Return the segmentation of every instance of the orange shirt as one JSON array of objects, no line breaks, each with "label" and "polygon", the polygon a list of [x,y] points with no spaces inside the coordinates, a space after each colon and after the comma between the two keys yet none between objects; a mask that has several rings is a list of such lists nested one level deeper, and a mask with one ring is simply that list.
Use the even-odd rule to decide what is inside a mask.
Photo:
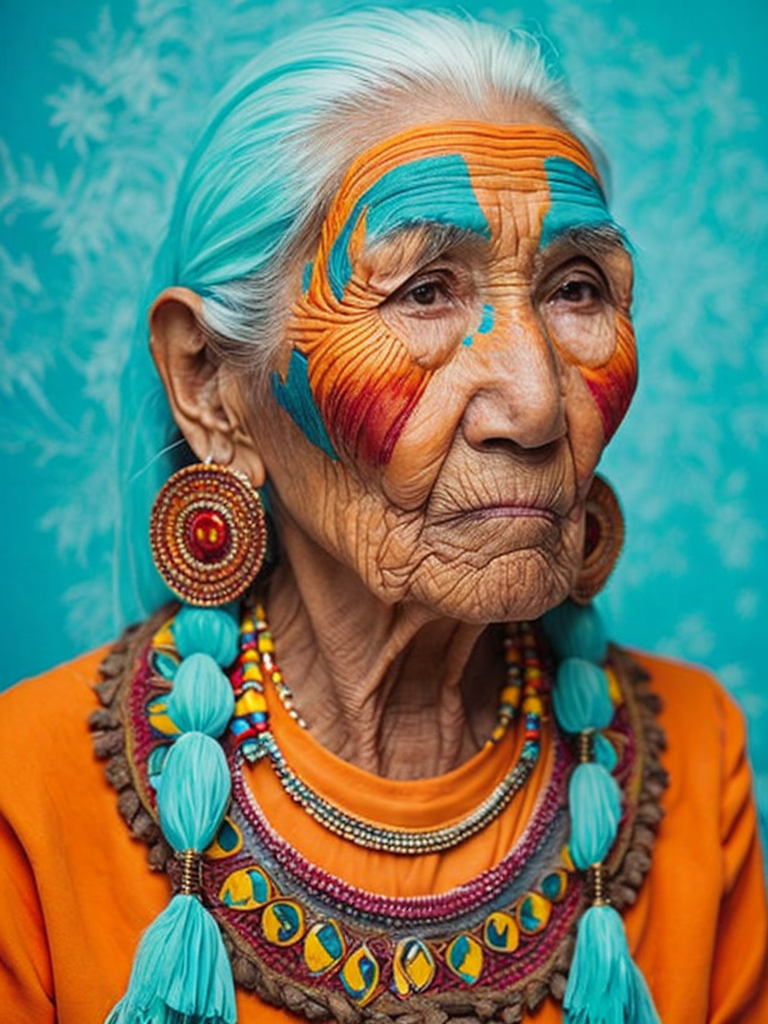
[{"label": "orange shirt", "polygon": [[[86,720],[97,704],[92,688],[104,651],[98,651],[7,692],[0,699],[0,1015],[3,1024],[100,1024],[124,990],[139,935],[168,902],[169,880],[148,870],[145,847],[133,838],[116,810],[117,796],[104,779],[104,765],[94,758]],[[663,761],[671,777],[651,868],[635,905],[624,915],[630,947],[650,986],[663,1024],[765,1024],[768,1020],[768,914],[741,716],[731,700],[706,673],[688,666],[643,656],[638,659],[653,675],[653,688],[665,701],[661,721],[669,744]],[[251,770],[250,780],[271,823],[314,862],[362,888],[400,896],[445,891],[499,862],[526,823],[547,768],[547,744],[532,778],[503,814],[478,836],[448,852],[413,859],[360,850],[320,829],[287,798],[264,763]],[[286,719],[277,705],[271,709],[282,746],[295,769],[330,800],[388,824],[435,825],[464,816],[496,784],[521,738],[512,733],[497,747],[484,751],[447,777],[409,782],[386,781],[343,764]],[[238,990],[239,1024],[286,1024],[296,1018]],[[547,999],[533,1019],[539,1024],[561,1022],[561,1007]]]}]

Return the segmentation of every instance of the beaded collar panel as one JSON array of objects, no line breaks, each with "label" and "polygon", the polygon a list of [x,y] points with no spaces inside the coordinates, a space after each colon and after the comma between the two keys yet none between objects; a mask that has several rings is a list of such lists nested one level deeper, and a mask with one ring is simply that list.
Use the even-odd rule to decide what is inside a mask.
[{"label": "beaded collar panel", "polygon": [[[217,838],[202,860],[201,897],[221,927],[237,984],[310,1020],[383,1021],[407,1017],[409,1024],[457,1018],[514,1024],[548,997],[562,1000],[578,919],[590,901],[583,875],[574,870],[566,849],[570,828],[566,785],[579,756],[572,743],[555,729],[551,766],[533,816],[519,841],[498,864],[466,883],[438,896],[396,898],[358,889],[308,861],[270,826],[244,774],[244,754],[235,728],[223,740],[232,776],[232,801]],[[173,668],[166,610],[124,636],[102,666],[103,681],[97,688],[102,707],[92,718],[96,755],[108,761],[106,777],[119,794],[118,807],[135,835],[147,844],[150,867],[167,872],[174,890],[181,886],[182,868],[160,833],[151,778],[159,771],[173,726],[163,716]],[[659,707],[642,670],[622,651],[611,647],[609,666],[618,705],[609,732],[618,760],[613,773],[623,794],[623,814],[618,836],[606,864],[611,902],[619,911],[632,902],[647,870],[666,777],[658,759],[664,740],[654,717]]]}]

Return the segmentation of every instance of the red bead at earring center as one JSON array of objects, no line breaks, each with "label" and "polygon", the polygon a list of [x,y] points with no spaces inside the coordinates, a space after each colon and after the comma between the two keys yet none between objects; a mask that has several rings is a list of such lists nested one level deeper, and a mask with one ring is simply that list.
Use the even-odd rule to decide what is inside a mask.
[{"label": "red bead at earring center", "polygon": [[188,526],[188,539],[190,550],[194,557],[204,562],[214,562],[224,557],[229,550],[231,539],[229,526],[223,516],[213,509],[205,509],[195,512],[190,519]]}]

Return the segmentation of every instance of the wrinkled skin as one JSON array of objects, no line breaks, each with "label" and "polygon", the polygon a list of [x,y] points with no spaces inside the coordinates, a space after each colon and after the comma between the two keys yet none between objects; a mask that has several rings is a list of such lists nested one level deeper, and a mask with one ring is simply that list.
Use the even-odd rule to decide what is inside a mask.
[{"label": "wrinkled skin", "polygon": [[[200,312],[198,297],[177,288],[159,297],[153,312],[153,349],[178,421],[197,453],[231,462],[268,487],[284,556],[270,586],[269,611],[281,665],[314,734],[339,756],[370,770],[402,779],[445,772],[476,752],[491,730],[502,672],[498,631],[487,624],[536,617],[565,598],[582,560],[585,496],[608,435],[625,412],[634,384],[634,345],[629,318],[632,263],[615,229],[584,246],[577,231],[542,242],[542,226],[553,199],[540,165],[521,158],[516,128],[465,123],[395,134],[352,168],[328,216],[307,289],[297,267],[294,295],[272,389],[259,397],[258,407],[230,373],[207,366],[195,318]],[[466,163],[487,231],[439,232],[401,217],[396,233],[371,238],[358,229],[348,246],[349,264],[343,281],[333,281],[328,257],[350,213],[389,168],[458,149]],[[275,396],[290,378],[292,353],[305,355],[314,399],[336,457],[317,445]],[[539,112],[517,110],[512,122],[544,121],[538,142],[549,156],[574,158],[573,142]],[[364,415],[344,401],[364,388]],[[408,187],[396,202],[408,210]],[[593,175],[585,153],[577,159]]]}]

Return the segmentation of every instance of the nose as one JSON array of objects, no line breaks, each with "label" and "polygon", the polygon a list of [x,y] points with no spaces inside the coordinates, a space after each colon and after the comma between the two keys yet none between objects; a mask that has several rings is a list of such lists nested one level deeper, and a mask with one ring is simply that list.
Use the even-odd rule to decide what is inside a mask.
[{"label": "nose", "polygon": [[470,445],[479,449],[512,444],[526,450],[543,447],[563,437],[566,431],[565,402],[565,368],[557,351],[532,312],[497,324],[492,332],[470,348],[473,393],[466,407],[462,423],[463,434]]}]

